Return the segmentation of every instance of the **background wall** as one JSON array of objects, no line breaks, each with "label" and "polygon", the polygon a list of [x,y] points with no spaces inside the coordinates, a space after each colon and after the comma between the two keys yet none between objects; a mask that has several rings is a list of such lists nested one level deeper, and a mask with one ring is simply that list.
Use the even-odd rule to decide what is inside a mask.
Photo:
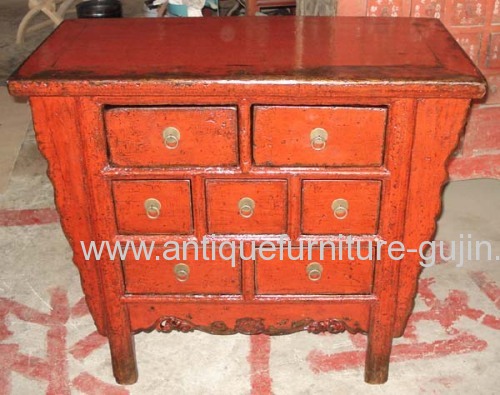
[{"label": "background wall", "polygon": [[459,43],[486,76],[489,84],[489,92],[486,101],[473,107],[466,131],[456,155],[450,163],[450,178],[455,179],[462,179],[488,177],[500,179],[500,0],[338,0],[337,15],[342,16],[358,16],[431,17],[441,19]]}]

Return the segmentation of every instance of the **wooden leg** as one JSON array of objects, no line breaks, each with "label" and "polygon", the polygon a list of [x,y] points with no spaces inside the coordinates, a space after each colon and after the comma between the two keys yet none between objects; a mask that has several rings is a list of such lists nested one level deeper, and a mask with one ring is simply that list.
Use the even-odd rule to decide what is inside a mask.
[{"label": "wooden leg", "polygon": [[381,384],[386,382],[388,378],[389,363],[392,345],[392,327],[384,327],[384,325],[377,324],[377,320],[373,320],[374,322],[371,326],[368,336],[368,343],[365,366],[365,382],[372,384]]},{"label": "wooden leg", "polygon": [[113,372],[117,383],[122,384],[133,384],[137,381],[138,377],[133,335],[130,332],[126,334],[108,334],[111,353]]}]

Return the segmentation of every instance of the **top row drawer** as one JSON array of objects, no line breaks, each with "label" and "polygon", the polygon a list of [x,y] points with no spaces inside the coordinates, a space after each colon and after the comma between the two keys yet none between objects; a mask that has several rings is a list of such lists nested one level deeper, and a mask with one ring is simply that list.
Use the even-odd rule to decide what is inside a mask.
[{"label": "top row drawer", "polygon": [[[387,110],[383,107],[285,106],[254,106],[253,117],[253,163],[258,166],[376,166],[382,164],[383,148]],[[146,167],[165,166],[238,166],[238,140],[237,111],[235,107],[120,107],[106,110],[105,117],[110,158],[113,165]]]},{"label": "top row drawer", "polygon": [[121,107],[109,109],[105,113],[105,118],[111,162],[118,166],[137,166],[141,167],[158,166],[236,166],[238,162],[237,131],[237,120],[236,109],[232,107]]}]

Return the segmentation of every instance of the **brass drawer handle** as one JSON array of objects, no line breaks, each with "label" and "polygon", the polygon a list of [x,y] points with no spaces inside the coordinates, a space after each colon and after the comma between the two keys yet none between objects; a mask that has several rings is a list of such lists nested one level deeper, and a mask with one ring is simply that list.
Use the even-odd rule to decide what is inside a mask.
[{"label": "brass drawer handle", "polygon": [[173,269],[176,279],[181,282],[185,282],[189,279],[190,269],[188,265],[184,263],[179,263],[175,265]]},{"label": "brass drawer handle", "polygon": [[252,198],[245,197],[240,200],[238,204],[239,212],[240,216],[244,218],[250,218],[254,213],[255,206],[255,202]]},{"label": "brass drawer handle", "polygon": [[167,127],[163,132],[163,138],[164,144],[167,149],[175,149],[178,147],[180,138],[180,133],[178,129],[174,127]]},{"label": "brass drawer handle", "polygon": [[157,199],[153,198],[148,198],[144,203],[146,214],[149,219],[156,219],[160,216],[161,212],[161,204]]},{"label": "brass drawer handle", "polygon": [[325,129],[321,128],[316,128],[311,131],[310,136],[310,144],[313,149],[318,151],[323,150],[326,148],[326,143],[328,139],[328,133]]},{"label": "brass drawer handle", "polygon": [[306,272],[309,280],[312,281],[318,281],[320,280],[322,276],[323,268],[321,264],[316,262],[310,262],[306,268]]},{"label": "brass drawer handle", "polygon": [[332,202],[332,203],[331,207],[333,211],[334,217],[340,220],[341,220],[345,219],[348,215],[349,211],[348,212],[349,205],[348,201],[344,199],[337,199]]}]

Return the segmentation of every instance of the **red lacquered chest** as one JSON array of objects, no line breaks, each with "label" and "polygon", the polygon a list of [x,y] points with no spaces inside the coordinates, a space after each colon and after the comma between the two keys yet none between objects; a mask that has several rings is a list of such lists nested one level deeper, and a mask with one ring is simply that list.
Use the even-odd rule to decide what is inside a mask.
[{"label": "red lacquered chest", "polygon": [[[436,216],[440,213],[440,190],[446,180],[446,162],[458,141],[471,100],[485,95],[485,80],[438,20],[399,18],[202,18],[151,20],[74,20],[63,23],[8,81],[11,94],[29,96],[39,145],[49,164],[62,226],[74,251],[86,299],[100,333],[109,337],[114,374],[120,384],[138,380],[132,334],[155,329],[163,332],[202,330],[213,334],[285,334],[304,330],[314,333],[364,332],[368,337],[365,380],[380,384],[387,379],[392,338],[402,335],[413,304],[421,256],[407,253],[402,261],[388,257],[387,245],[378,242],[402,241],[408,250],[433,237]],[[101,241],[154,244],[152,259],[127,256],[86,260],[80,242]],[[252,247],[274,242],[288,245],[293,257],[298,257],[301,243],[313,246],[298,258],[264,255],[251,256]],[[187,254],[173,258],[165,256],[164,243],[187,242]],[[203,244],[214,245],[223,253],[214,258],[196,256],[196,249]],[[359,244],[360,255],[348,260],[348,239]],[[225,259],[232,251],[231,242],[241,244],[234,259]],[[345,254],[332,258],[332,249]]]}]

